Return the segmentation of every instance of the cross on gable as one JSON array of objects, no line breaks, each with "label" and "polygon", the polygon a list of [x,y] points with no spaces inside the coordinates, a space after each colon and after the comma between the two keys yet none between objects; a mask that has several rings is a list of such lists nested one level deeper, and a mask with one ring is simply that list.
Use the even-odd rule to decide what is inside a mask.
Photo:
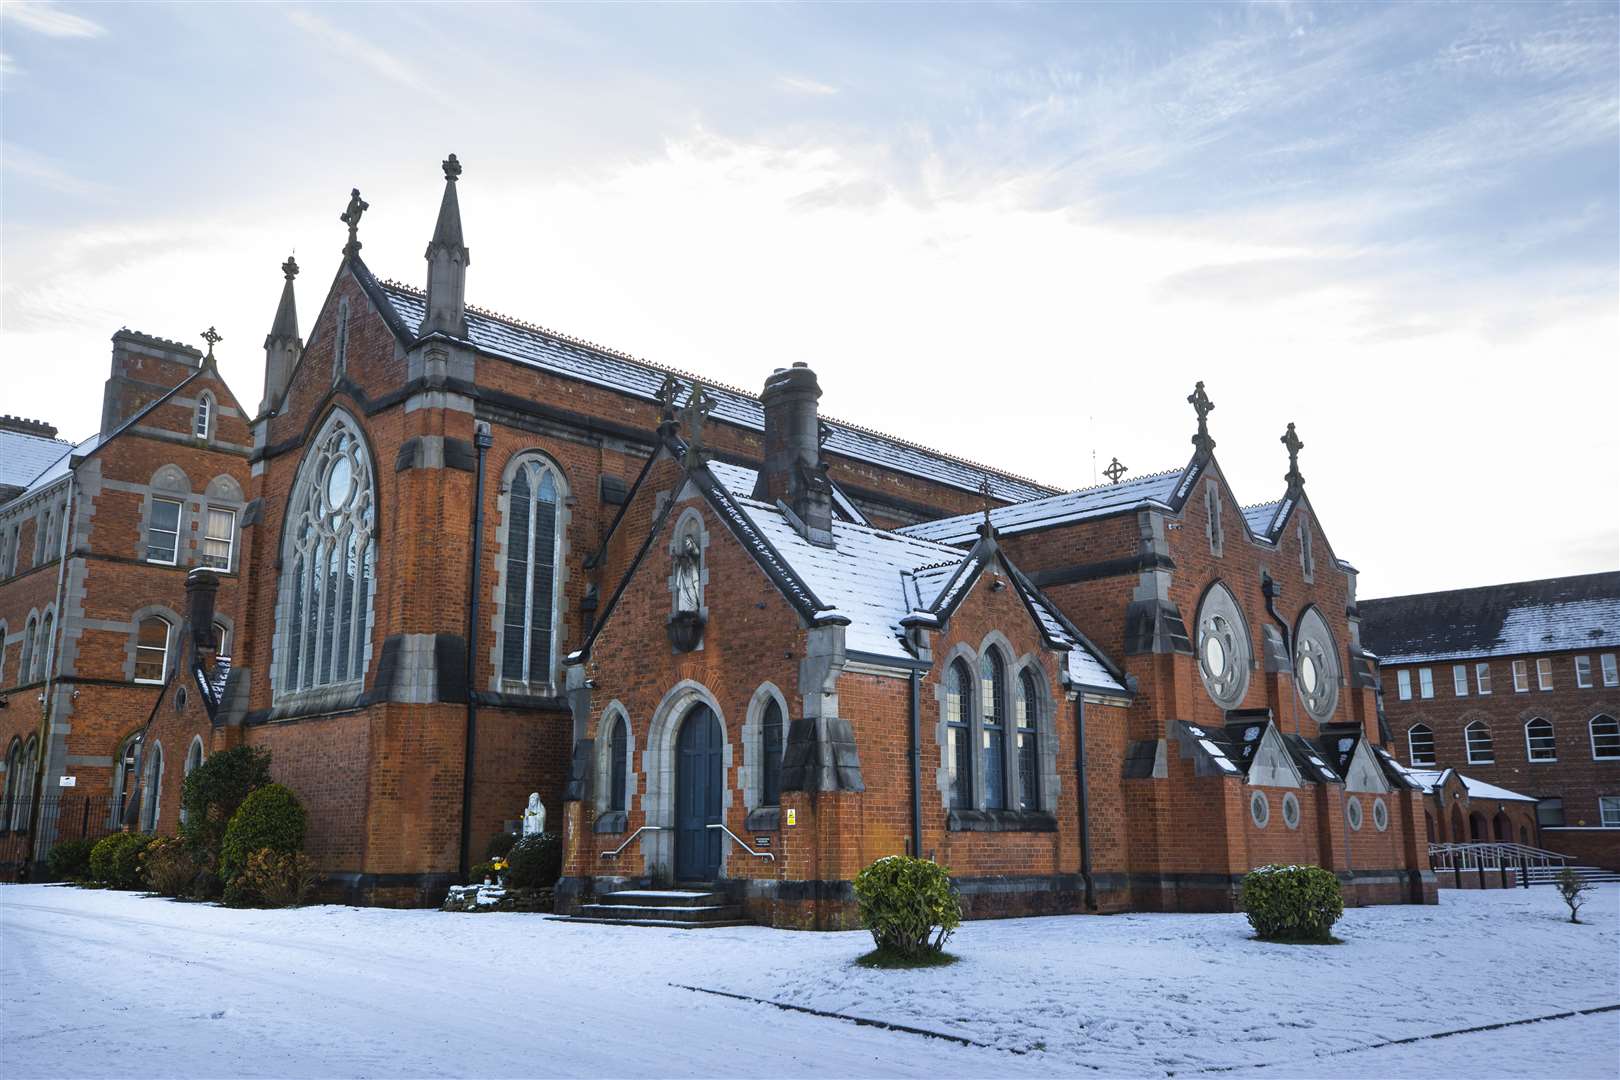
[{"label": "cross on gable", "polygon": [[668,417],[673,417],[675,409],[675,402],[679,396],[682,385],[678,379],[672,374],[667,374],[655,395],[655,400],[660,408],[661,415]]},{"label": "cross on gable", "polygon": [[1298,463],[1299,451],[1304,445],[1297,435],[1294,422],[1289,422],[1285,433],[1280,440],[1288,450],[1289,456],[1289,471],[1284,478],[1291,487],[1296,487],[1303,484],[1303,477],[1299,470]]},{"label": "cross on gable", "polygon": [[1103,471],[1104,475],[1108,477],[1111,483],[1118,484],[1120,479],[1127,471],[1127,467],[1115,456],[1110,463]]},{"label": "cross on gable", "polygon": [[993,492],[988,475],[982,478],[978,491],[981,497],[984,526],[987,530],[991,527],[991,516]]},{"label": "cross on gable", "polygon": [[362,199],[358,187],[351,190],[351,197],[343,214],[340,215],[340,220],[348,226],[349,236],[344,251],[344,255],[351,255],[359,251],[362,246],[358,239],[358,229],[362,214],[369,208],[369,204]]},{"label": "cross on gable", "polygon": [[681,423],[684,430],[689,449],[701,451],[703,447],[703,429],[706,421],[713,408],[715,401],[706,391],[701,384],[694,383],[686,405],[680,412]]},{"label": "cross on gable", "polygon": [[208,358],[212,358],[215,344],[223,340],[223,336],[218,333],[214,326],[210,326],[206,331],[202,332],[201,337],[208,345]]},{"label": "cross on gable", "polygon": [[1194,392],[1186,400],[1193,405],[1198,418],[1198,429],[1192,440],[1197,449],[1206,454],[1212,451],[1215,443],[1208,430],[1207,417],[1214,410],[1215,405],[1205,392],[1203,380],[1201,380],[1196,383]]}]

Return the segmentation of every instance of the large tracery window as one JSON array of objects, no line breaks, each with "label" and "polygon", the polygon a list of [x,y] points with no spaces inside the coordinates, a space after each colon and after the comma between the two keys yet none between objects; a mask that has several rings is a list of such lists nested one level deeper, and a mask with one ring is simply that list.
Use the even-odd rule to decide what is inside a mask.
[{"label": "large tracery window", "polygon": [[359,681],[366,671],[368,637],[367,626],[375,568],[375,496],[371,459],[353,421],[343,413],[333,413],[302,465],[289,510],[282,574],[282,604],[279,629],[285,642],[280,659],[281,691],[294,692]]},{"label": "large tracery window", "polygon": [[1210,588],[1200,606],[1197,620],[1198,656],[1201,677],[1212,699],[1223,708],[1232,709],[1241,705],[1250,678],[1251,652],[1247,627],[1233,594],[1222,584],[1217,583]]},{"label": "large tracery window", "polygon": [[561,478],[553,466],[539,456],[520,460],[510,481],[507,525],[505,597],[502,651],[502,679],[542,690],[553,682],[555,643],[558,614],[556,602],[560,548],[559,510],[564,492]]}]

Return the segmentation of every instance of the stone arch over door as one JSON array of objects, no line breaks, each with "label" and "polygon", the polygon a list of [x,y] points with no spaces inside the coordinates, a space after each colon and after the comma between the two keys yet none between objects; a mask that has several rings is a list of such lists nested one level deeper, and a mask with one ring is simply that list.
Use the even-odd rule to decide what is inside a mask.
[{"label": "stone arch over door", "polygon": [[[675,850],[676,744],[682,722],[695,704],[705,704],[714,712],[723,740],[721,776],[721,815],[724,820],[732,805],[736,762],[735,747],[724,711],[711,691],[695,680],[682,680],[668,691],[655,710],[650,723],[641,763],[646,784],[641,803],[645,824],[658,828],[643,834],[640,844],[643,857],[643,874],[658,880],[671,881],[674,875]],[[722,844],[718,877],[726,876],[730,853],[728,844]]]}]

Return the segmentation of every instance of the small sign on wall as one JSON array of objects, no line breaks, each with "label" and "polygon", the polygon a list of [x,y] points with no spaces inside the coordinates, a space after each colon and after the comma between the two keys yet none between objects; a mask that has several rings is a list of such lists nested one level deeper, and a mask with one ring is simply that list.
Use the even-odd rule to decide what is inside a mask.
[{"label": "small sign on wall", "polygon": [[769,848],[771,845],[772,838],[768,836],[755,836],[755,846],[758,848]]},{"label": "small sign on wall", "polygon": [[796,826],[796,808],[787,808],[785,811],[785,824],[789,826]]},{"label": "small sign on wall", "polygon": [[66,788],[76,787],[76,776],[65,775],[59,777],[59,787]]}]

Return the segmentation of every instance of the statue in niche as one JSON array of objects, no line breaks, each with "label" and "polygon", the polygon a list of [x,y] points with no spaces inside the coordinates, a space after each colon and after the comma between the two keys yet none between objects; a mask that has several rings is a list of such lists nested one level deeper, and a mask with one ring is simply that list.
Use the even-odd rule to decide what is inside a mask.
[{"label": "statue in niche", "polygon": [[527,805],[522,815],[521,834],[524,838],[545,833],[545,824],[546,810],[537,792],[533,792],[529,797]]},{"label": "statue in niche", "polygon": [[675,563],[675,587],[676,611],[684,613],[697,613],[701,607],[701,554],[697,539],[692,534],[686,534],[678,541]]}]

